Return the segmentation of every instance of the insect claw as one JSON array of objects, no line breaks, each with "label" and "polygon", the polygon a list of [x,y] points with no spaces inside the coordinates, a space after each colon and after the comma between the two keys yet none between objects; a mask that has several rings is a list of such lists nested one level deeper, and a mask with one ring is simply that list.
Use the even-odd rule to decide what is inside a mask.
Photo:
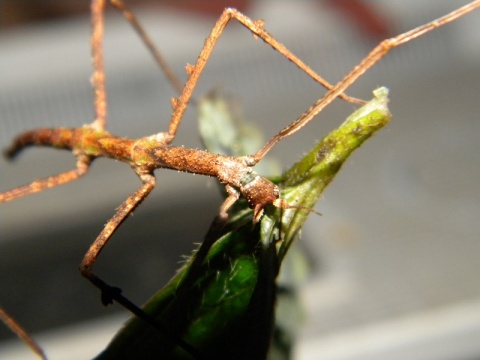
[{"label": "insect claw", "polygon": [[121,295],[122,291],[121,289],[117,287],[113,287],[105,284],[102,288],[101,291],[101,301],[104,306],[109,306],[107,305],[113,304],[113,299],[117,298]]}]

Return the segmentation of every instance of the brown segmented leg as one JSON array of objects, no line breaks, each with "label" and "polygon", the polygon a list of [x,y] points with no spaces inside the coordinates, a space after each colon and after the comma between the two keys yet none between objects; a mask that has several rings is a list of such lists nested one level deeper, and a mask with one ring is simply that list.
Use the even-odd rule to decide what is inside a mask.
[{"label": "brown segmented leg", "polygon": [[157,49],[152,40],[143,28],[133,12],[129,9],[123,1],[119,0],[110,0],[111,4],[122,12],[123,15],[127,20],[133,27],[140,37],[143,42],[149,50],[157,63],[160,67],[166,76],[168,80],[174,89],[180,94],[183,90],[183,86],[180,81],[166,61],[161,54]]},{"label": "brown segmented leg", "polygon": [[104,25],[104,16],[105,0],[93,0],[91,4],[91,21],[92,31],[91,42],[92,60],[94,71],[91,79],[94,91],[94,102],[95,120],[89,125],[93,128],[99,130],[106,130],[107,112],[105,77],[104,64],[103,47]]},{"label": "brown segmented leg", "polygon": [[[302,70],[327,89],[333,89],[333,86],[325,80],[304,63],[283,45],[279,42],[263,29],[263,22],[259,21],[253,21],[235,9],[227,8],[218,19],[206,41],[205,39],[205,44],[194,66],[187,65],[187,72],[189,77],[179,98],[173,101],[173,106],[174,112],[169,126],[168,133],[173,140],[194,89],[203,70],[219,38],[230,20],[236,20],[265,42],[270,45]],[[363,100],[350,97],[344,94],[338,95],[343,99],[354,103],[365,104]]]},{"label": "brown segmented leg", "polygon": [[141,177],[143,185],[122,203],[115,214],[107,223],[104,228],[92,244],[81,262],[80,269],[82,275],[88,279],[102,291],[102,302],[106,305],[112,302],[112,298],[116,300],[115,296],[109,293],[113,288],[111,287],[93,273],[92,268],[99,255],[113,234],[126,219],[128,215],[132,213],[135,209],[149,194],[155,186],[155,177],[151,174],[143,174]]},{"label": "brown segmented leg", "polygon": [[4,324],[10,328],[12,332],[13,332],[42,360],[46,360],[47,358],[45,354],[41,348],[29,334],[7,313],[4,309],[0,308],[0,319]]},{"label": "brown segmented leg", "polygon": [[27,185],[23,186],[1,193],[0,194],[0,203],[6,202],[50,188],[70,182],[75,180],[87,173],[92,160],[88,157],[79,157],[77,161],[77,169],[34,181]]},{"label": "brown segmented leg", "polygon": [[284,138],[291,135],[303,127],[336,98],[342,94],[351,85],[370,68],[388,53],[392,49],[406,43],[454,20],[470,12],[474,9],[480,7],[480,0],[476,0],[438,19],[392,38],[383,41],[376,47],[349,73],[310,108],[297,119],[282,130],[264,145],[252,158],[252,165],[258,163],[273,147],[277,143]]}]

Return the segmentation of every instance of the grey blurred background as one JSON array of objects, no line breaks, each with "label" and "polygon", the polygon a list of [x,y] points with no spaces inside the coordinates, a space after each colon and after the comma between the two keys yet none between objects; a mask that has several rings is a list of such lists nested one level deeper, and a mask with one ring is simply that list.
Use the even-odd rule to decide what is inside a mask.
[{"label": "grey blurred background", "polygon": [[[368,99],[373,89],[382,84],[390,89],[392,123],[353,156],[316,207],[324,216],[311,216],[298,243],[310,254],[312,273],[299,287],[304,310],[295,359],[480,359],[480,261],[479,221],[480,207],[479,176],[480,44],[478,40],[480,17],[478,11],[412,43],[396,49],[349,90],[349,94]],[[0,206],[0,304],[34,335],[52,359],[89,358],[101,350],[128,315],[117,306],[103,308],[97,290],[79,276],[77,268],[84,253],[115,209],[141,183],[126,165],[98,159],[87,176],[76,182]],[[33,127],[80,126],[93,120],[89,39],[88,2],[59,17],[52,3],[2,1],[0,40],[0,147],[4,148],[17,133]],[[222,200],[214,179],[163,170],[157,172],[158,186],[133,217],[122,226],[99,260],[95,271],[112,284],[120,286],[131,300],[142,304],[173,275],[182,255],[189,253],[207,229]],[[356,10],[337,1],[266,1],[234,3],[254,19],[263,18],[269,31],[327,79],[335,83],[382,39],[441,16],[465,2],[396,0],[355,2]],[[246,117],[260,125],[268,138],[301,114],[324,93],[319,86],[237,24],[229,25],[195,92],[197,98],[216,86],[240,101]],[[105,43],[110,131],[120,136],[139,137],[166,130],[170,114],[169,98],[175,94],[132,29],[115,10],[107,13]],[[174,68],[185,80],[184,65],[194,62],[224,3],[220,2],[208,9],[192,5],[180,7],[156,2],[140,2],[138,16]],[[73,168],[75,162],[70,153],[46,149],[29,149],[12,164],[0,158],[0,191]],[[304,129],[279,145],[272,151],[286,169],[355,108],[338,100]],[[195,121],[196,109],[192,106],[187,112],[174,144],[200,148]],[[34,356],[1,325],[0,359]],[[27,3],[30,15],[9,6]]]}]

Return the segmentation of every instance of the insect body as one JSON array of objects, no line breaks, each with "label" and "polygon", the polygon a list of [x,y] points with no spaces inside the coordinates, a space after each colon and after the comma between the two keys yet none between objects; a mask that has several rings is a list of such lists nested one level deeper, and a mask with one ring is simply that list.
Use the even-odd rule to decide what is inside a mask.
[{"label": "insect body", "polygon": [[[62,149],[71,150],[78,158],[91,163],[96,157],[107,157],[128,163],[145,183],[153,176],[153,170],[160,168],[166,168],[215,177],[226,187],[231,199],[223,210],[227,211],[229,206],[235,202],[241,193],[254,210],[254,222],[259,221],[264,207],[270,204],[278,206],[288,206],[279,199],[279,190],[277,186],[267,179],[258,175],[250,166],[255,165],[251,156],[237,157],[215,154],[200,150],[169,146],[165,140],[167,136],[163,133],[135,140],[116,137],[108,132],[95,130],[88,126],[75,129],[66,128],[48,129],[39,129],[27,132],[19,136],[13,143],[6,153],[9,158],[13,158],[25,147],[34,145],[39,146],[49,146]],[[10,198],[6,196],[0,199],[7,201],[17,194],[11,193]]]}]

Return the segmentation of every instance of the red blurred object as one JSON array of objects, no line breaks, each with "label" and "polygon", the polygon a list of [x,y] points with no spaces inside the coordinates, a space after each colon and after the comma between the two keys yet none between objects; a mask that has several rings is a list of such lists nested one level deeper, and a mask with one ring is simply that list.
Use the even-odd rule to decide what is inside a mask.
[{"label": "red blurred object", "polygon": [[[0,27],[11,27],[31,23],[54,20],[79,15],[85,15],[89,13],[90,9],[90,0],[85,0],[81,1],[75,0],[44,0],[40,1],[24,0],[0,0]],[[222,12],[225,7],[234,7],[243,12],[247,10],[249,2],[248,0],[235,0],[225,1],[217,0],[213,1],[193,0],[136,0],[134,1],[124,0],[126,4],[134,9],[142,6],[157,7],[166,6],[196,13],[218,17]],[[107,5],[107,9],[112,7]]]},{"label": "red blurred object", "polygon": [[159,1],[159,4],[165,5],[171,7],[189,11],[213,16],[218,17],[226,7],[232,7],[237,9],[242,12],[246,11],[250,2],[249,0],[214,1],[190,0],[165,0],[163,1]]},{"label": "red blurred object", "polygon": [[359,0],[327,0],[321,3],[334,8],[335,8],[342,12],[347,17],[359,28],[367,35],[375,40],[384,39],[391,35],[390,27],[388,25],[388,21],[381,16],[375,9],[374,7],[367,2]]}]

